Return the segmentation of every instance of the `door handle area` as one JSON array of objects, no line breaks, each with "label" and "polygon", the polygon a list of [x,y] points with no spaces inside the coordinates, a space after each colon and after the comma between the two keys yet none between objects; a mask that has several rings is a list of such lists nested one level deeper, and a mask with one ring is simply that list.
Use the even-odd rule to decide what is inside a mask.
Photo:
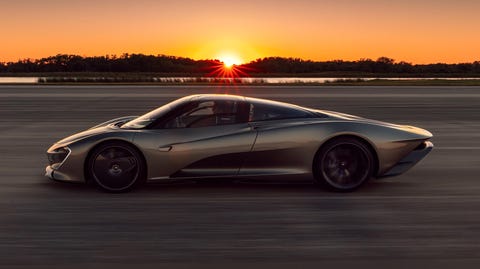
[{"label": "door handle area", "polygon": [[158,148],[159,151],[164,152],[169,152],[172,148],[172,146],[162,146]]}]

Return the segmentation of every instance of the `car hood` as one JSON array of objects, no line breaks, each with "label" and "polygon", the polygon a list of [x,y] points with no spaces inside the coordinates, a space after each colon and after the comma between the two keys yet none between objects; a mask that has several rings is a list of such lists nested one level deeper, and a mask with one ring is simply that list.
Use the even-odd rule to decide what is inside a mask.
[{"label": "car hood", "polygon": [[112,130],[113,129],[107,126],[102,126],[104,127],[99,127],[91,129],[86,130],[72,135],[65,138],[55,143],[56,144],[67,145],[76,141],[95,135],[102,133],[108,132]]},{"label": "car hood", "polygon": [[110,120],[104,122],[90,128],[90,129],[94,129],[100,127],[102,127],[110,125],[119,125],[124,124],[140,116],[125,116],[123,117],[117,118]]},{"label": "car hood", "polygon": [[74,142],[91,136],[116,130],[118,131],[118,125],[123,124],[138,117],[139,116],[126,116],[124,117],[116,118],[102,123],[94,126],[84,131],[74,134],[63,139],[55,143],[56,144],[66,145]]}]

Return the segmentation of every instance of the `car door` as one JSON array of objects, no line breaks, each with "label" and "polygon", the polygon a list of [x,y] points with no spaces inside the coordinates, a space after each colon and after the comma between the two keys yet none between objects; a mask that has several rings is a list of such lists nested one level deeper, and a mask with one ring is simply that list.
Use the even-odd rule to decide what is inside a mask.
[{"label": "car door", "polygon": [[233,176],[237,174],[246,154],[251,150],[256,134],[248,123],[248,112],[245,108],[246,103],[240,100],[200,100],[187,105],[171,115],[162,123],[158,127],[147,130],[143,130],[136,135],[134,141],[141,144],[147,161],[149,179],[198,177]]},{"label": "car door", "polygon": [[251,107],[249,123],[257,133],[257,137],[248,158],[246,158],[240,170],[239,175],[268,175],[291,174],[308,174],[311,170],[311,162],[315,153],[316,149],[312,144],[315,140],[311,139],[315,136],[314,130],[304,123],[312,120],[313,116],[310,112],[294,107],[275,103],[263,102],[251,102]]}]

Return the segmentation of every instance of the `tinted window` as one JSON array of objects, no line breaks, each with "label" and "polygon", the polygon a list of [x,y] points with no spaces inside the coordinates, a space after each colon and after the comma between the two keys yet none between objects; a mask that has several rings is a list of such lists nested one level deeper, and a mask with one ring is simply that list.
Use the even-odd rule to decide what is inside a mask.
[{"label": "tinted window", "polygon": [[250,109],[250,115],[249,120],[252,121],[278,120],[285,119],[313,117],[312,113],[297,107],[285,105],[281,103],[277,104],[273,104],[256,102],[252,102]]},{"label": "tinted window", "polygon": [[242,102],[227,100],[210,100],[208,101],[192,102],[181,109],[166,121],[162,128],[192,128],[214,126],[239,123],[242,122],[246,122],[246,117],[242,115],[247,115],[246,110],[241,108],[245,106]]}]

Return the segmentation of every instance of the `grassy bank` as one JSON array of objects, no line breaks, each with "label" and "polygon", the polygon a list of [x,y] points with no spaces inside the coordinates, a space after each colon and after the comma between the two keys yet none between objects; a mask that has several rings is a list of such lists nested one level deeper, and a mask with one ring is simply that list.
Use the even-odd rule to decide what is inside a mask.
[{"label": "grassy bank", "polygon": [[[443,77],[438,74],[431,74],[428,78],[437,77],[434,79],[423,79],[419,77],[408,76],[408,78],[403,78],[390,74],[389,78],[378,77],[371,74],[351,73],[346,73],[338,72],[317,74],[317,76],[312,76],[315,74],[307,74],[314,78],[333,78],[325,82],[301,81],[305,77],[299,76],[292,76],[292,74],[266,74],[262,77],[236,78],[200,77],[189,74],[142,73],[85,73],[16,73],[17,77],[39,77],[39,84],[70,84],[74,85],[85,84],[89,85],[98,84],[123,84],[164,85],[231,85],[240,86],[244,85],[279,86],[283,85],[292,86],[403,86],[480,86],[480,80],[473,77],[456,76],[452,77],[448,76]],[[365,79],[369,77],[377,77],[376,79]],[[269,77],[279,79],[268,79]],[[283,78],[289,81],[282,81]]]}]

